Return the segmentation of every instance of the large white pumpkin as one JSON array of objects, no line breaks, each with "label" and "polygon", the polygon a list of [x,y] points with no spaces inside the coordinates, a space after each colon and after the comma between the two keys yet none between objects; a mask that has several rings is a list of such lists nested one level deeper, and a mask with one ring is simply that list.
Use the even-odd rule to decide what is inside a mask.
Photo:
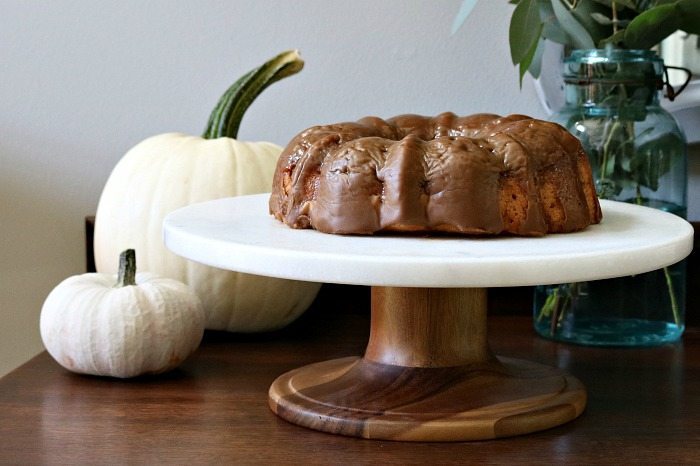
[{"label": "large white pumpkin", "polygon": [[[96,268],[101,273],[116,273],[118,265],[116,260],[121,250],[135,248],[142,269],[187,283],[199,295],[207,315],[207,328],[243,332],[267,331],[283,327],[295,319],[308,308],[318,292],[320,284],[264,277],[221,270],[196,263],[177,256],[165,248],[162,238],[163,217],[174,210],[190,204],[225,197],[262,193],[270,190],[277,160],[282,148],[267,142],[241,142],[234,139],[238,124],[243,112],[252,99],[247,100],[237,114],[218,116],[216,112],[231,106],[219,104],[215,110],[206,133],[208,138],[172,133],[151,137],[132,148],[118,163],[109,177],[99,201],[95,222],[94,245]],[[247,75],[248,81],[239,81],[222,97],[236,102],[237,96],[250,92],[250,86],[258,93],[272,82],[300,70],[303,63],[296,51],[283,53]],[[219,119],[229,131],[211,130]]]}]

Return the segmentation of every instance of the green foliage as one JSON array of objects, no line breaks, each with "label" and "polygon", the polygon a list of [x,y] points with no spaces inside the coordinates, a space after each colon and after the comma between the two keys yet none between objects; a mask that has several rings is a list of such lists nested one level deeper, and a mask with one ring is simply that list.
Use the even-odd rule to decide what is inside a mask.
[{"label": "green foliage", "polygon": [[513,64],[519,67],[520,82],[526,72],[538,77],[542,50],[545,39],[573,48],[579,49],[613,47],[631,49],[649,49],[677,30],[681,30],[691,34],[700,34],[700,0],[509,0],[515,7],[510,21],[509,42]]},{"label": "green foliage", "polygon": [[651,132],[653,128],[648,128],[635,136],[633,127],[630,122],[616,120],[609,123],[605,129],[605,143],[602,147],[592,149],[591,153],[595,166],[598,192],[601,198],[616,199],[624,189],[638,190],[644,187],[656,192],[659,188],[659,179],[671,169],[672,159],[672,152],[682,143],[675,134],[666,134],[646,141],[635,147],[635,139],[644,141],[647,133]]}]

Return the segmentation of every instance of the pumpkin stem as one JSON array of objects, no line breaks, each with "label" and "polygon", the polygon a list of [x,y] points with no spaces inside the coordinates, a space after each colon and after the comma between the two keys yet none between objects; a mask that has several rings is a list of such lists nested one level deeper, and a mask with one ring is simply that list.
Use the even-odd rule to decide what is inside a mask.
[{"label": "pumpkin stem", "polygon": [[222,96],[210,116],[203,138],[208,139],[223,137],[236,138],[243,115],[258,95],[272,83],[297,73],[303,68],[304,63],[297,50],[290,50],[282,53],[269,60],[259,67],[250,71],[237,80]]},{"label": "pumpkin stem", "polygon": [[117,282],[115,286],[120,287],[136,285],[135,277],[136,273],[136,266],[135,249],[127,249],[120,254],[119,263],[119,268]]}]

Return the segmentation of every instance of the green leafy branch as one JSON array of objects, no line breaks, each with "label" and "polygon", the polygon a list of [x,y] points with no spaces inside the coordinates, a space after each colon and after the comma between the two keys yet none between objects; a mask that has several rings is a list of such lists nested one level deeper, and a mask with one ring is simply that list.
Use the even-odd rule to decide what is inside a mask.
[{"label": "green leafy branch", "polygon": [[[544,44],[547,40],[577,49],[604,48],[608,46],[627,49],[650,49],[676,31],[700,35],[700,0],[508,0],[515,5],[509,28],[509,40],[512,63],[519,68],[519,76],[521,85],[524,75],[529,72],[535,78],[539,77]],[[460,28],[476,4],[478,0],[463,0],[452,26],[453,34]]]},{"label": "green leafy branch", "polygon": [[700,34],[700,1],[696,0],[509,0],[515,6],[509,28],[509,40],[512,62],[519,67],[520,84],[527,71],[534,77],[539,77],[544,41],[549,40],[572,48],[583,49],[612,47],[630,49],[649,49],[679,29],[690,34]]}]

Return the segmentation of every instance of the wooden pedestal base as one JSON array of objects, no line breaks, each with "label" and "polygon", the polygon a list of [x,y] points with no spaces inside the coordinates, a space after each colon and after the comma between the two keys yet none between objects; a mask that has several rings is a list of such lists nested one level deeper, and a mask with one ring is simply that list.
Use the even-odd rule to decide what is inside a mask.
[{"label": "wooden pedestal base", "polygon": [[530,362],[492,356],[486,340],[486,293],[484,289],[443,289],[374,287],[372,291],[372,316],[370,338],[364,358],[350,357],[309,365],[282,375],[272,384],[269,394],[269,406],[279,416],[295,424],[331,433],[376,439],[420,441],[454,441],[487,439],[523,434],[549,428],[570,421],[582,413],[586,403],[586,391],[578,380],[554,368]]}]

